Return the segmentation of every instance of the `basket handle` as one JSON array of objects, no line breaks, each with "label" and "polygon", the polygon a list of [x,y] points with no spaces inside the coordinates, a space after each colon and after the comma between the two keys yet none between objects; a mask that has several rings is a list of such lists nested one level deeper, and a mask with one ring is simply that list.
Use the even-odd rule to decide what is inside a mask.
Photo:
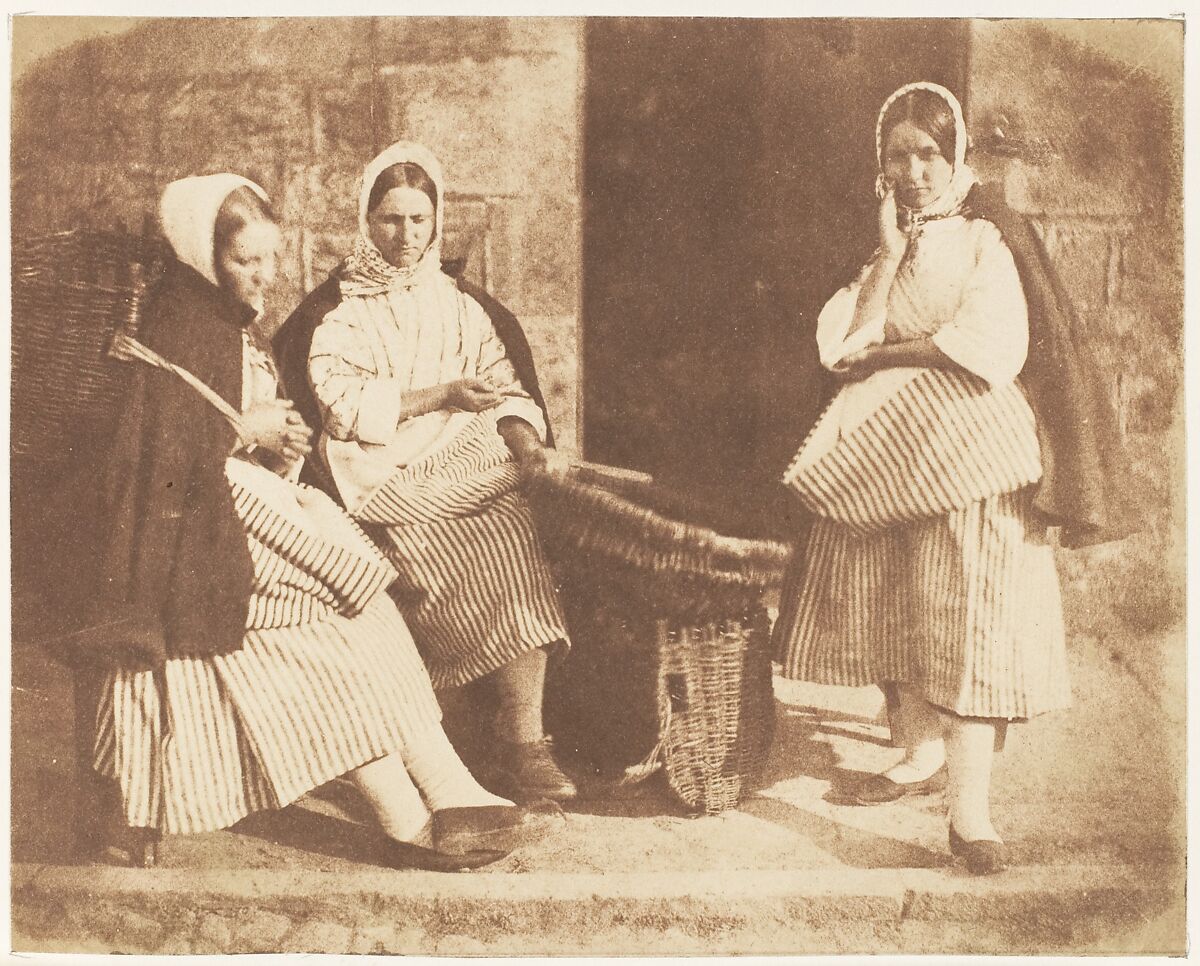
[{"label": "basket handle", "polygon": [[123,361],[138,361],[173,374],[189,385],[217,410],[243,441],[248,438],[246,428],[239,412],[214,390],[188,370],[171,362],[137,340],[136,333],[141,311],[141,304],[147,289],[143,266],[136,262],[133,267],[133,293],[129,300],[129,307],[121,326],[116,330],[108,350],[108,356]]}]

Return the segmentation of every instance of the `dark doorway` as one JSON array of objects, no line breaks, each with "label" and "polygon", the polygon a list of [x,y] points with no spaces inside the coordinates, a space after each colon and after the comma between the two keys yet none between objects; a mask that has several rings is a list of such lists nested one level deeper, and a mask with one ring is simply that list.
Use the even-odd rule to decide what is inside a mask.
[{"label": "dark doorway", "polygon": [[812,335],[819,307],[872,250],[874,243],[874,116],[884,96],[905,82],[924,78],[963,90],[967,31],[962,21],[655,19],[611,18],[588,21],[584,149],[584,449],[588,459],[644,470],[662,480],[723,504],[755,529],[788,530],[790,506],[776,481],[816,414],[823,392]]}]

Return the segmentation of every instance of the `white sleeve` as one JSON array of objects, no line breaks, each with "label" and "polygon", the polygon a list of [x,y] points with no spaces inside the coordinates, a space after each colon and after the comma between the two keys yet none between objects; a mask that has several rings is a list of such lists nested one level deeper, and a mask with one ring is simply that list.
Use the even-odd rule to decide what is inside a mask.
[{"label": "white sleeve", "polygon": [[818,318],[816,336],[821,364],[828,369],[844,358],[869,346],[883,343],[886,315],[869,320],[852,334],[848,335],[863,283],[872,266],[869,262],[854,281],[834,294],[824,306]]},{"label": "white sleeve", "polygon": [[544,444],[548,433],[545,418],[541,409],[522,385],[500,339],[484,309],[474,300],[464,295],[472,313],[476,313],[476,321],[482,334],[478,370],[478,376],[491,382],[505,399],[491,411],[497,420],[508,416],[518,417],[531,425]]},{"label": "white sleeve", "polygon": [[1013,256],[995,226],[983,221],[977,251],[977,262],[965,286],[961,303],[953,317],[932,336],[932,340],[944,354],[960,366],[995,386],[1006,384],[1015,379],[1023,367],[1027,356],[1029,337],[1027,305]]},{"label": "white sleeve", "polygon": [[309,379],[322,413],[325,429],[332,438],[382,444],[392,439],[398,427],[402,394],[406,387],[397,379],[379,376],[366,334],[351,316],[345,302],[327,315],[314,332],[309,358]]}]

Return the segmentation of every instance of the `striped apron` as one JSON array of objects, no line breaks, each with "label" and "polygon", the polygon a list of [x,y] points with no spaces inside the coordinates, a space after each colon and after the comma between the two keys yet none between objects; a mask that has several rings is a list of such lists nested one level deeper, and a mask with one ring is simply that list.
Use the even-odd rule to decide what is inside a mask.
[{"label": "striped apron", "polygon": [[244,461],[230,460],[227,465],[237,511],[244,524],[256,574],[243,649],[228,655],[168,660],[160,671],[116,671],[107,677],[98,708],[94,767],[120,784],[127,825],[185,834],[225,828],[254,811],[282,807],[312,789],[360,765],[401,748],[405,737],[438,724],[441,714],[407,626],[384,590],[395,574],[359,528],[321,492],[286,481]]},{"label": "striped apron", "polygon": [[1032,511],[1033,483],[1041,474],[1034,419],[1017,385],[990,390],[974,376],[931,368],[909,382],[862,423],[815,454],[810,444],[822,435],[820,421],[784,478],[816,517],[804,546],[795,555],[785,583],[774,638],[784,676],[826,684],[861,686],[900,680],[919,688],[931,703],[961,715],[1020,720],[1070,704],[1062,608],[1053,550]]},{"label": "striped apron", "polygon": [[392,587],[424,658],[435,689],[460,686],[500,668],[527,651],[567,639],[564,620],[528,505],[519,491],[520,473],[491,416],[482,412],[448,444],[416,464],[400,469],[355,514],[360,522],[382,528],[389,559],[401,576]]}]

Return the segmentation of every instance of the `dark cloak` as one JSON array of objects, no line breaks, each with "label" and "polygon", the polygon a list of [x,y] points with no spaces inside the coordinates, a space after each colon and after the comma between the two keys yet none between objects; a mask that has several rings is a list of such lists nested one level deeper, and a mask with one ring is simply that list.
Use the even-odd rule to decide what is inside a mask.
[{"label": "dark cloak", "polygon": [[[58,576],[65,600],[63,632],[56,637],[56,649],[70,664],[153,670],[169,658],[214,656],[241,649],[253,582],[253,567],[243,527],[234,508],[223,464],[235,446],[236,435],[214,407],[177,376],[139,362],[128,362],[128,389],[121,403],[114,438],[64,476],[49,502],[58,508],[59,540],[74,545],[48,549],[50,558],[66,562]],[[242,330],[254,313],[184,264],[172,260],[147,303],[139,330],[139,341],[196,375],[236,408],[240,408],[242,388]]]},{"label": "dark cloak", "polygon": [[1028,356],[1020,377],[1036,417],[1044,472],[1033,505],[1049,526],[1061,527],[1060,542],[1067,547],[1081,547],[1124,538],[1137,528],[1131,470],[1119,426],[1115,404],[1085,328],[1078,317],[1042,241],[1029,220],[1008,207],[998,189],[976,185],[965,199],[969,217],[983,218],[996,225],[1014,257],[1028,306],[1030,337]]}]

